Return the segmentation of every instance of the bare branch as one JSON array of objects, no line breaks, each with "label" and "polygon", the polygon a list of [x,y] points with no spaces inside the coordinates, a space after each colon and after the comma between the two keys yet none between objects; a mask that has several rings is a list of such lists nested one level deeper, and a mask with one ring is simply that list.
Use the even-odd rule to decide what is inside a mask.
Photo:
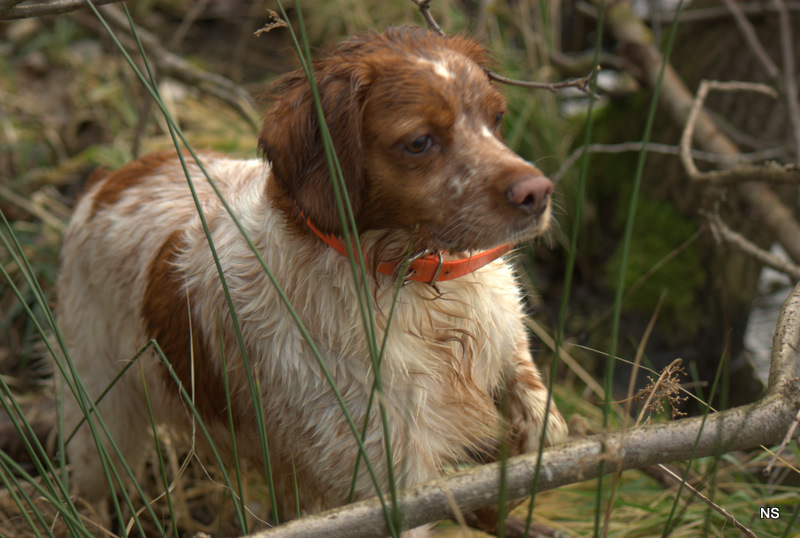
[{"label": "bare branch", "polygon": [[[757,403],[708,416],[706,420],[696,417],[592,437],[547,450],[542,455],[542,467],[539,476],[539,491],[546,490],[597,477],[601,469],[600,462],[615,459],[623,470],[688,458],[692,453],[693,444],[697,441],[696,457],[704,457],[727,451],[744,449],[764,444],[774,444],[782,439],[800,405],[800,396],[796,387],[783,384],[779,390]],[[448,500],[450,496],[456,499],[462,511],[471,511],[496,501],[500,493],[500,464],[496,463],[462,471],[401,493],[399,498],[404,528],[412,528],[428,522],[451,517],[453,511]],[[377,500],[368,500],[308,517],[253,535],[254,538],[315,536],[320,537],[348,536],[357,537],[381,537],[389,534],[382,507]],[[536,468],[537,454],[527,454],[509,459],[506,463],[507,490],[509,498],[520,498],[529,494]],[[614,472],[616,467],[605,465],[604,472]]]},{"label": "bare branch", "polygon": [[[595,60],[595,53],[592,49],[584,52],[573,53],[567,54],[557,50],[552,50],[548,52],[549,61],[563,73],[568,73],[575,76],[593,68]],[[604,68],[609,68],[624,72],[625,67],[625,63],[621,57],[606,51],[601,50],[597,58],[598,64]]]},{"label": "bare branch", "polygon": [[719,170],[699,173],[689,176],[694,180],[720,184],[740,184],[755,181],[778,184],[783,183],[796,184],[800,183],[800,166],[794,164],[784,165],[772,162],[761,165],[742,165],[726,170]]},{"label": "bare branch", "polygon": [[546,89],[555,93],[560,89],[571,87],[575,88],[588,95],[593,94],[589,88],[592,81],[600,70],[599,65],[596,70],[592,71],[589,75],[578,79],[573,79],[555,83],[548,83],[518,80],[505,77],[489,71],[489,77],[496,81],[504,84],[534,89]]},{"label": "bare branch", "polygon": [[[787,298],[778,320],[773,346],[767,395],[759,402],[718,413],[595,436],[546,450],[542,455],[538,486],[541,491],[597,477],[601,470],[601,462],[613,459],[619,466],[602,466],[607,473],[684,459],[692,456],[696,458],[778,443],[791,427],[800,407],[800,391],[794,378],[800,343],[800,283]],[[500,464],[496,463],[462,471],[401,493],[399,500],[405,528],[412,528],[433,521],[450,517],[453,513],[452,498],[457,501],[459,511],[469,512],[496,502],[501,492]],[[291,522],[253,536],[258,538],[319,536],[381,537],[389,533],[381,503],[376,500],[367,500]],[[505,464],[507,498],[521,498],[529,494],[536,472],[537,454],[527,454],[509,459]]]},{"label": "bare branch", "polygon": [[[518,80],[509,78],[489,71],[488,74],[491,79],[504,84],[534,89],[545,89],[554,92],[562,88],[573,87],[588,95],[592,95],[589,89],[591,82],[596,76],[600,69],[599,65],[598,67],[585,77],[554,83],[548,83]],[[411,0],[418,8],[430,29],[438,33],[439,35],[446,36],[446,34],[434,19],[430,12],[430,5],[433,0]]]},{"label": "bare branch", "polygon": [[773,467],[780,457],[783,451],[791,440],[795,438],[798,425],[800,425],[800,409],[798,413],[789,428],[782,442],[772,455],[768,464],[763,471],[764,475],[769,475],[771,472]]},{"label": "bare branch", "polygon": [[800,281],[800,266],[785,261],[762,249],[750,241],[740,234],[734,231],[727,226],[718,214],[713,214],[706,211],[701,211],[715,236],[720,240],[734,247],[741,252],[749,256],[757,261],[761,264],[787,275],[794,281]]},{"label": "bare branch", "polygon": [[[641,151],[644,146],[643,142],[635,141],[615,144],[608,144],[596,143],[583,147],[579,147],[570,154],[555,173],[551,175],[551,179],[556,182],[561,180],[566,172],[578,161],[585,150],[591,153],[607,153],[611,154],[637,151]],[[762,161],[774,158],[783,153],[783,148],[773,148],[765,150],[735,155],[722,155],[699,150],[691,150],[691,155],[694,159],[728,166],[744,162]],[[680,155],[680,146],[655,143],[647,143],[647,152],[669,155]],[[794,183],[800,179],[795,180],[793,176],[787,176],[782,173],[776,175],[775,179],[763,179],[776,182],[789,182]],[[784,171],[793,174],[792,170],[795,166],[779,167]],[[766,166],[758,166],[759,171]]]},{"label": "bare branch", "polygon": [[794,158],[800,162],[800,103],[798,103],[798,91],[795,65],[793,40],[789,13],[783,0],[773,0],[772,3],[778,12],[781,43],[783,74],[783,83],[789,118],[793,128],[794,148]]},{"label": "bare branch", "polygon": [[[21,5],[24,1],[11,0],[0,2],[0,20],[11,20],[61,14],[70,12],[87,7],[86,0],[52,0],[48,2]],[[93,0],[94,6],[99,6],[114,3],[118,3],[125,0]]]},{"label": "bare branch", "polygon": [[[798,284],[784,304],[775,333],[767,396],[756,403],[703,417],[696,417],[591,437],[546,450],[542,455],[538,486],[540,491],[597,477],[601,470],[601,462],[613,459],[620,467],[604,465],[604,472],[637,468],[693,457],[704,457],[725,452],[779,443],[791,427],[800,407],[800,392],[794,378],[800,341],[800,284]],[[458,504],[457,510],[467,513],[497,501],[500,494],[500,464],[496,463],[462,471],[401,493],[399,500],[405,528],[412,528],[433,521],[450,517],[456,509],[451,505],[454,498]],[[368,500],[290,522],[254,536],[259,538],[319,536],[381,537],[389,533],[381,504],[376,500]],[[506,463],[506,483],[508,498],[521,498],[529,494],[536,472],[537,454],[528,454],[509,459]]]},{"label": "bare branch", "polygon": [[421,14],[426,21],[430,29],[434,31],[440,35],[445,36],[445,33],[438,24],[433,17],[430,12],[430,4],[432,0],[411,0],[418,8]]},{"label": "bare branch", "polygon": [[680,141],[681,157],[685,169],[692,179],[702,179],[703,175],[697,168],[691,157],[691,143],[695,133],[695,127],[699,119],[705,101],[710,90],[727,91],[751,91],[765,94],[775,98],[778,93],[770,87],[759,83],[737,82],[725,82],[704,80],[700,82],[699,88],[692,103]]},{"label": "bare branch", "polygon": [[722,183],[730,183],[752,181],[785,182],[794,183],[800,182],[800,168],[796,165],[789,165],[783,166],[772,162],[762,166],[738,166],[722,171],[701,172],[696,166],[692,157],[691,145],[696,125],[706,99],[711,90],[724,91],[752,91],[762,93],[773,97],[777,97],[775,90],[763,84],[742,82],[725,82],[702,80],[690,110],[680,141],[680,154],[682,162],[687,173],[692,180]]},{"label": "bare branch", "polygon": [[0,13],[2,13],[10,10],[19,4],[26,0],[0,0]]},{"label": "bare branch", "polygon": [[[612,32],[620,42],[623,54],[641,73],[643,78],[653,87],[657,83],[665,60],[654,44],[652,33],[636,16],[627,2],[608,3],[606,20]],[[800,226],[787,206],[766,184],[749,181],[737,185],[737,190],[750,207],[755,217],[769,229],[795,262],[800,263],[800,242],[796,241],[800,234]],[[666,65],[660,97],[663,105],[672,113],[674,123],[685,125],[693,100],[692,94],[672,66]],[[740,149],[716,124],[708,114],[700,112],[695,127],[695,139],[703,149],[724,155],[741,156]]]},{"label": "bare branch", "polygon": [[770,79],[774,80],[778,78],[780,74],[778,68],[769,56],[760,41],[753,26],[745,16],[738,3],[733,0],[722,0],[733,17],[743,36],[758,60],[762,63]]}]

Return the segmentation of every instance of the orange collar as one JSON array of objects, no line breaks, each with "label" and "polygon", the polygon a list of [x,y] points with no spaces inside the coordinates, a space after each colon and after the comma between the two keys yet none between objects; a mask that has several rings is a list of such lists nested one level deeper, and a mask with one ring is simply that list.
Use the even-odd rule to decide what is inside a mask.
[{"label": "orange collar", "polygon": [[[433,285],[438,281],[455,279],[473,272],[481,268],[502,256],[511,250],[512,244],[505,243],[470,257],[462,259],[444,261],[442,252],[422,255],[412,259],[403,281],[420,281]],[[304,217],[301,210],[301,216],[305,221],[306,225],[325,243],[339,253],[346,256],[346,248],[341,238],[328,234],[323,233],[314,226],[309,219]],[[380,273],[394,277],[403,262],[380,262],[377,269]]]}]

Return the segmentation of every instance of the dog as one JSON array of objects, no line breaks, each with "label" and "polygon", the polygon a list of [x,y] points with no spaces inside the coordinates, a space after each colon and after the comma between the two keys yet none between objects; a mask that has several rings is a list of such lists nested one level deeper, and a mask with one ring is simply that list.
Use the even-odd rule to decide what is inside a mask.
[{"label": "dog", "polygon": [[[346,504],[358,465],[352,498],[359,500],[388,489],[390,477],[398,487],[410,487],[441,476],[447,464],[494,458],[501,442],[514,454],[524,453],[564,441],[568,427],[551,400],[530,354],[521,293],[506,254],[515,243],[542,235],[550,221],[552,184],[536,167],[510,150],[500,138],[506,102],[488,76],[489,55],[482,45],[465,36],[444,37],[420,28],[404,27],[352,37],[312,66],[319,98],[346,189],[338,199],[352,214],[342,221],[310,83],[302,69],[282,76],[269,91],[270,104],[258,137],[261,159],[236,160],[214,152],[199,152],[200,164],[171,150],[147,155],[113,172],[91,176],[65,233],[57,298],[59,326],[84,394],[98,401],[95,409],[67,389],[63,402],[66,432],[79,427],[67,447],[73,490],[90,499],[110,493],[86,415],[100,416],[121,454],[113,451],[98,425],[112,464],[123,458],[134,466],[153,439],[149,413],[174,432],[189,431],[199,416],[226,462],[233,456],[232,429],[238,457],[266,469],[259,424],[265,424],[271,473],[282,518]],[[366,271],[353,270],[351,259],[360,253],[345,229],[355,226]],[[255,253],[261,256],[294,312],[285,303]],[[363,451],[373,471],[367,470],[353,431],[363,434]],[[202,221],[184,173],[192,177]],[[114,380],[133,357],[136,364]],[[212,179],[222,196],[216,194],[204,173]]]}]

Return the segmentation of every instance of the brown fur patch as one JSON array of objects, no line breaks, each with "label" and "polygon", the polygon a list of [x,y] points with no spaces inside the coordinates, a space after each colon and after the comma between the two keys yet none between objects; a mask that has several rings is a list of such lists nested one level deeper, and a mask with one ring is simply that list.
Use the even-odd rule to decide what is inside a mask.
[{"label": "brown fur patch", "polygon": [[[189,315],[187,299],[179,274],[175,272],[173,264],[182,246],[180,232],[176,231],[167,238],[148,268],[148,281],[143,301],[142,314],[148,337],[156,339],[187,392],[192,395],[192,370],[194,370],[194,403],[204,420],[222,419],[226,412],[224,385],[221,375],[206,344],[201,324]],[[175,384],[165,367],[163,374],[168,387]]]},{"label": "brown fur patch", "polygon": [[101,169],[96,170],[89,178],[87,182],[87,189],[97,183],[101,183],[99,190],[94,194],[90,220],[102,209],[115,205],[126,190],[136,185],[159,169],[164,163],[173,159],[176,155],[175,150],[165,150],[146,155],[125,165],[113,173],[108,174],[104,171],[101,176]]},{"label": "brown fur patch", "polygon": [[86,180],[85,187],[87,190],[97,183],[99,183],[105,179],[108,175],[112,173],[109,169],[101,165],[92,171]]}]

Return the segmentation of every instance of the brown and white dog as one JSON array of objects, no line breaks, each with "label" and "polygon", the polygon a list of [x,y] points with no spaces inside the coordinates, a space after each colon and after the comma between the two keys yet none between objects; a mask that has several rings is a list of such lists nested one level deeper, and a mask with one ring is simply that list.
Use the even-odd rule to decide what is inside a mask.
[{"label": "brown and white dog", "polygon": [[[301,70],[277,81],[258,141],[265,160],[235,160],[216,153],[201,152],[200,159],[299,315],[328,369],[358,429],[368,424],[364,444],[383,490],[388,479],[380,404],[385,407],[397,485],[404,488],[438,477],[447,464],[468,460],[504,435],[514,454],[537,449],[542,433],[548,446],[563,441],[567,425],[553,405],[543,433],[548,393],[531,358],[519,290],[510,264],[501,258],[513,243],[540,235],[549,224],[552,184],[537,168],[508,149],[499,135],[506,102],[487,76],[487,52],[466,37],[442,37],[419,28],[406,27],[354,37],[313,65],[322,105],[339,160],[363,250],[369,265],[367,299],[373,302],[376,342],[383,342],[401,260],[410,252],[421,255],[410,267],[407,284],[399,290],[380,368],[383,392],[368,411],[374,370],[350,264],[340,241],[341,230],[310,86]],[[76,208],[64,241],[58,293],[59,323],[71,357],[88,394],[96,399],[149,338],[157,340],[222,452],[231,451],[230,413],[240,456],[264,468],[255,410],[238,340],[221,282],[179,159],[173,151],[142,157],[103,177],[93,177]],[[309,345],[231,217],[195,163],[186,159],[231,296],[251,374],[258,385],[279,505],[293,517],[296,493],[303,513],[345,504],[359,451],[345,416]],[[152,437],[144,385],[156,418],[177,432],[191,428],[191,416],[165,364],[149,349],[101,401],[98,410],[125,459],[135,463]],[[68,447],[74,486],[81,495],[98,498],[109,491],[89,428],[83,425]],[[356,500],[374,496],[377,488],[362,464],[355,487]],[[74,398],[65,397],[66,430],[70,431],[84,415]]]}]

